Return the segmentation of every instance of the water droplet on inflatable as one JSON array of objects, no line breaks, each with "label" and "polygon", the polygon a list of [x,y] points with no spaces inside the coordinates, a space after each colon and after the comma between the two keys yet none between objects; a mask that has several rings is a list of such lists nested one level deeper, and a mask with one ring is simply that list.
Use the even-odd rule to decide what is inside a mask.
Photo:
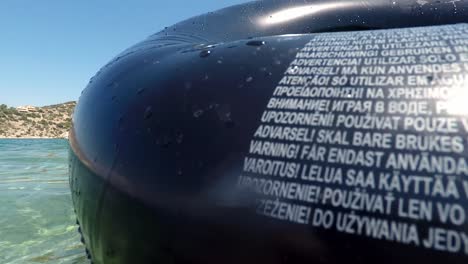
[{"label": "water droplet on inflatable", "polygon": [[215,103],[214,104],[210,104],[209,109],[212,109],[220,107],[219,106],[219,104]]},{"label": "water droplet on inflatable", "polygon": [[434,80],[434,76],[430,75],[429,75],[426,77],[430,84],[433,84]]},{"label": "water droplet on inflatable", "polygon": [[211,52],[210,50],[204,50],[202,51],[201,51],[199,55],[201,58],[205,58],[209,56],[210,56]]},{"label": "water droplet on inflatable", "polygon": [[248,82],[248,83],[253,81],[253,77],[249,76],[250,77],[247,77],[245,81]]},{"label": "water droplet on inflatable", "polygon": [[107,86],[113,88],[115,88],[119,86],[117,82],[112,82],[107,85]]},{"label": "water droplet on inflatable", "polygon": [[150,106],[148,106],[145,111],[144,116],[145,119],[147,119],[151,118],[153,114],[152,109],[152,107]]},{"label": "water droplet on inflatable", "polygon": [[195,118],[199,118],[203,113],[203,110],[198,110],[194,112],[193,115]]},{"label": "water droplet on inflatable", "polygon": [[255,40],[254,41],[250,41],[246,43],[246,45],[251,46],[262,46],[266,44],[266,42],[265,41]]}]

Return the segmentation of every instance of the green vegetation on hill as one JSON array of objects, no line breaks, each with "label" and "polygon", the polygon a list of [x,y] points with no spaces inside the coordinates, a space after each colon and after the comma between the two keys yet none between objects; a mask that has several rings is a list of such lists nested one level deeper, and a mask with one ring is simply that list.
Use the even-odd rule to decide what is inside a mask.
[{"label": "green vegetation on hill", "polygon": [[41,107],[36,107],[29,109],[20,111],[16,108],[10,107],[4,104],[0,104],[0,138],[4,137],[13,138],[31,138],[35,137],[56,138],[67,137],[71,124],[71,117],[76,104],[74,101],[61,104]]}]

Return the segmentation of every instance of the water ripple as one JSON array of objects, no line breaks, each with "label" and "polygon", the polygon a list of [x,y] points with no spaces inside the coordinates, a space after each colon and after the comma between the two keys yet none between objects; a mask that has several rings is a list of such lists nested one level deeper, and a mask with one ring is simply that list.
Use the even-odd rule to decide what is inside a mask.
[{"label": "water ripple", "polygon": [[0,205],[0,263],[73,263],[77,264],[86,263],[86,258],[75,225],[75,217],[73,212],[68,184],[68,168],[67,164],[68,144],[67,140],[46,139],[48,140],[36,139],[27,140],[23,139],[0,139]]}]

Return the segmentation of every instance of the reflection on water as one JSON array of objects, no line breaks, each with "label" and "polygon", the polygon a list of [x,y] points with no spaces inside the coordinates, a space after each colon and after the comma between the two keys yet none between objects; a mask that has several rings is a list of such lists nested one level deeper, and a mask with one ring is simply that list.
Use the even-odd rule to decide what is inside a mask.
[{"label": "reflection on water", "polygon": [[87,263],[83,247],[80,242],[75,221],[68,184],[68,167],[67,163],[68,149],[68,142],[65,140],[45,139],[18,140],[0,139],[0,263]]}]

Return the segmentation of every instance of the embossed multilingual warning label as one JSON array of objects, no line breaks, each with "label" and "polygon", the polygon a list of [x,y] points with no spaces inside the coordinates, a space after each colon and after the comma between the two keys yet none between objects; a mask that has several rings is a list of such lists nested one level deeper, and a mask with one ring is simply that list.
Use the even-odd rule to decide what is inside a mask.
[{"label": "embossed multilingual warning label", "polygon": [[257,213],[273,218],[323,229],[453,253],[468,254],[468,234],[464,232],[467,222],[468,188],[468,156],[466,151],[468,136],[468,25],[456,25],[392,30],[317,34],[299,51],[273,92],[250,143],[249,154],[244,158],[243,172],[238,179],[238,187],[258,193]]}]

